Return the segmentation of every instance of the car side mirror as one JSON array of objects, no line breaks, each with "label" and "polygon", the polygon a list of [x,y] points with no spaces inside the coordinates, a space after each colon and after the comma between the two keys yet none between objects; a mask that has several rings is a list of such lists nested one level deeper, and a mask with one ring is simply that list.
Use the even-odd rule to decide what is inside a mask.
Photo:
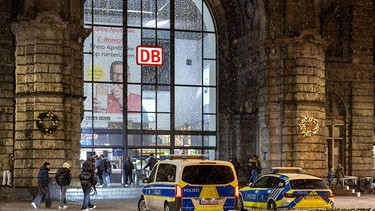
[{"label": "car side mirror", "polygon": [[249,184],[249,187],[252,187],[253,185],[253,183],[251,181]]},{"label": "car side mirror", "polygon": [[143,178],[142,181],[144,183],[148,183],[148,178],[146,177],[147,178]]}]

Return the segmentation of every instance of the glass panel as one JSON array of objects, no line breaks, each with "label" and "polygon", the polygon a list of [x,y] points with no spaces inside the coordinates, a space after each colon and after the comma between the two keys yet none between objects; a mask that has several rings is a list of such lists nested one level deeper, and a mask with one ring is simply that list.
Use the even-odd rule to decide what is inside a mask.
[{"label": "glass panel", "polygon": [[212,147],[216,147],[216,136],[205,136],[203,137],[204,145],[205,146]]},{"label": "glass panel", "polygon": [[157,130],[170,130],[170,115],[168,114],[157,114]]},{"label": "glass panel", "polygon": [[170,87],[168,86],[158,86],[157,93],[157,112],[170,112],[170,90],[169,92]]},{"label": "glass panel", "polygon": [[207,86],[216,86],[216,61],[214,60],[204,60],[203,63],[203,69],[204,85]]},{"label": "glass panel", "polygon": [[155,113],[142,113],[142,121],[143,121],[142,125],[142,129],[147,130],[156,130],[156,122]]},{"label": "glass panel", "polygon": [[128,113],[128,129],[139,130],[141,129],[141,113]]},{"label": "glass panel", "polygon": [[158,31],[157,34],[157,45],[162,47],[164,52],[164,65],[159,67],[157,67],[157,83],[160,84],[170,84],[170,75],[171,69],[170,62],[171,58],[170,49],[171,51],[170,42],[170,32],[168,31]]},{"label": "glass panel", "polygon": [[215,30],[215,29],[211,15],[211,14],[207,7],[205,3],[203,3],[203,10],[204,20],[202,21],[204,21],[203,25],[204,23],[203,30],[205,31],[209,31],[214,32]]},{"label": "glass panel", "polygon": [[141,149],[128,149],[127,152],[127,157],[129,157],[131,162],[133,163],[134,167],[136,170],[140,170],[141,168],[141,162],[139,154],[140,150]]},{"label": "glass panel", "polygon": [[216,115],[204,115],[204,131],[216,131]]},{"label": "glass panel", "polygon": [[141,1],[137,0],[128,0],[127,3],[128,11],[127,9],[128,17],[128,26],[140,26],[141,24],[141,13],[142,15],[141,6]]},{"label": "glass panel", "polygon": [[118,146],[122,146],[123,144],[123,138],[122,134],[97,134],[97,138],[94,139],[94,145],[109,146],[117,145]]},{"label": "glass panel", "polygon": [[128,146],[141,146],[141,137],[143,136],[135,134],[130,134],[126,137],[128,138],[127,142]]},{"label": "glass panel", "polygon": [[206,156],[209,160],[215,160],[216,158],[216,150],[214,149],[205,149],[202,154]]},{"label": "glass panel", "polygon": [[[94,14],[94,23],[97,24],[111,24],[122,25],[122,1],[116,1],[98,0],[94,0],[93,5],[93,9],[92,13]],[[90,21],[91,12],[86,12],[87,9],[88,11],[91,7],[91,1],[86,1],[85,6],[85,18],[87,17]]]},{"label": "glass panel", "polygon": [[202,130],[202,98],[201,94],[202,94],[201,88],[195,87],[176,87],[175,92],[175,130]]},{"label": "glass panel", "polygon": [[157,27],[160,28],[170,28],[170,0],[159,0],[154,2],[158,3],[157,4]]},{"label": "glass panel", "polygon": [[[104,71],[101,69],[100,71],[98,67],[93,67],[92,55],[90,54],[84,54],[84,81],[92,81],[93,76],[94,78],[94,79],[98,81],[101,77],[102,78],[104,77],[99,75],[104,75]],[[96,74],[96,75],[93,74],[97,73]]]},{"label": "glass panel", "polygon": [[93,144],[94,135],[93,135],[91,130],[86,131],[82,130],[80,142],[81,146],[92,146]]},{"label": "glass panel", "polygon": [[[202,33],[182,32],[176,32],[175,49],[175,80],[176,84],[202,85]],[[187,51],[182,49],[190,49]]]},{"label": "glass panel", "polygon": [[202,149],[196,149],[192,148],[190,149],[176,149],[174,150],[174,154],[179,154],[177,155],[181,154],[196,155],[206,155]]},{"label": "glass panel", "polygon": [[[170,135],[158,135],[158,146],[171,146],[170,139]],[[168,150],[164,150],[165,152],[164,156],[165,155],[169,155],[170,154],[169,152],[169,148]]]},{"label": "glass panel", "polygon": [[155,3],[159,1],[142,0],[142,16],[142,26],[144,27],[155,28],[156,26],[156,10]]},{"label": "glass panel", "polygon": [[82,129],[90,129],[94,128],[92,126],[92,121],[93,117],[92,116],[92,112],[84,112],[84,118],[81,124]]},{"label": "glass panel", "polygon": [[157,142],[156,135],[143,135],[142,146],[156,146]]},{"label": "glass panel", "polygon": [[204,113],[216,113],[216,88],[214,88],[204,87],[203,90],[204,90],[203,95],[203,101]]},{"label": "glass panel", "polygon": [[215,59],[216,57],[216,35],[213,33],[205,33],[204,36],[204,52],[203,56],[206,60],[208,58],[212,59]]},{"label": "glass panel", "polygon": [[92,5],[92,1],[90,0],[86,1],[85,0],[84,7],[84,23],[87,24],[91,24],[92,22],[92,12],[93,14]]},{"label": "glass panel", "polygon": [[192,135],[176,135],[175,138],[175,146],[202,146],[202,136]]},{"label": "glass panel", "polygon": [[[141,86],[139,85],[128,85],[128,101],[127,110],[130,112],[141,112]],[[138,121],[140,122],[140,118]]]},{"label": "glass panel", "polygon": [[140,45],[141,45],[141,30],[139,29],[128,28],[128,34],[127,32],[128,40],[127,56],[128,64],[128,70],[129,68],[128,75],[128,79],[127,79],[129,83],[140,83],[141,81],[141,66],[136,64],[136,47]]},{"label": "glass panel", "polygon": [[202,30],[202,0],[176,0],[175,3],[175,27],[176,29],[189,30],[194,30],[198,31]]},{"label": "glass panel", "polygon": [[84,101],[84,109],[87,110],[92,110],[92,88],[93,84],[91,83],[84,83],[84,95],[86,98]]}]

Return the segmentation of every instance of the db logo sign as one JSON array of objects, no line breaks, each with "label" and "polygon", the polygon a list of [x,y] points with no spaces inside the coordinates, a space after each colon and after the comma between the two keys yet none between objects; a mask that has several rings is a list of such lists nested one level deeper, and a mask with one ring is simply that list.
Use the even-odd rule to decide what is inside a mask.
[{"label": "db logo sign", "polygon": [[163,48],[159,46],[137,46],[136,49],[136,61],[138,65],[158,66],[162,66],[164,61],[164,55]]}]

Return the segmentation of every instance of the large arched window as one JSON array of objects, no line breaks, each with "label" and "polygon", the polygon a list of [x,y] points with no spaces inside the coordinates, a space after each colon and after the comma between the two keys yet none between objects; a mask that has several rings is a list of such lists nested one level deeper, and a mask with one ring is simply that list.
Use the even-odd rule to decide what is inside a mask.
[{"label": "large arched window", "polygon": [[[205,154],[211,159],[215,159],[216,143],[216,85],[216,41],[215,28],[210,12],[203,0],[130,0],[126,1],[89,0],[85,1],[85,27],[92,30],[91,35],[86,39],[84,51],[85,91],[85,115],[82,124],[82,134],[81,141],[82,153],[80,157],[84,158],[92,153],[107,155],[114,162],[120,165],[124,156],[131,157],[140,169],[145,163],[145,158],[151,153],[155,153],[159,159],[168,154]],[[162,47],[164,54],[164,64],[160,66],[152,66],[138,65],[136,59],[136,52],[137,46],[157,46]]]}]

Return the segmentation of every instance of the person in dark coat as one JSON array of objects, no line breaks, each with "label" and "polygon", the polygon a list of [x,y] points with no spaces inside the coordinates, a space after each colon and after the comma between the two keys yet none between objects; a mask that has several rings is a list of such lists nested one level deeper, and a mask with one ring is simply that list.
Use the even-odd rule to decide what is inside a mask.
[{"label": "person in dark coat", "polygon": [[40,170],[38,174],[38,193],[36,197],[31,204],[36,210],[42,200],[44,197],[46,206],[47,209],[52,207],[50,196],[49,187],[49,172],[51,165],[49,162],[44,162],[43,166],[40,167]]},{"label": "person in dark coat", "polygon": [[146,165],[143,169],[146,169],[148,166],[150,171],[152,170],[154,166],[157,162],[156,158],[155,158],[153,153],[151,153],[148,161]]},{"label": "person in dark coat", "polygon": [[132,172],[134,168],[134,164],[131,162],[129,157],[128,156],[124,165],[125,179],[125,185],[127,188],[128,184],[128,180],[130,185],[132,182],[133,184],[132,176]]},{"label": "person in dark coat", "polygon": [[70,184],[72,177],[71,173],[70,172],[70,164],[66,162],[63,165],[63,167],[58,169],[55,176],[55,179],[57,183],[60,187],[61,191],[60,206],[59,204],[58,209],[67,209],[66,192]]},{"label": "person in dark coat", "polygon": [[91,204],[90,198],[90,194],[91,188],[95,186],[97,182],[96,175],[93,166],[92,160],[91,159],[85,162],[84,162],[82,166],[82,170],[79,177],[83,191],[84,195],[83,203],[81,211],[87,211],[95,209],[96,207],[95,205]]},{"label": "person in dark coat", "polygon": [[240,170],[241,166],[240,161],[239,163],[236,157],[233,157],[228,160],[233,164],[233,165],[235,169],[237,177],[238,177],[238,174]]},{"label": "person in dark coat", "polygon": [[96,161],[96,168],[99,178],[99,186],[97,187],[103,187],[104,185],[104,178],[103,178],[105,170],[105,165],[104,167],[105,160],[104,155],[101,155]]}]

